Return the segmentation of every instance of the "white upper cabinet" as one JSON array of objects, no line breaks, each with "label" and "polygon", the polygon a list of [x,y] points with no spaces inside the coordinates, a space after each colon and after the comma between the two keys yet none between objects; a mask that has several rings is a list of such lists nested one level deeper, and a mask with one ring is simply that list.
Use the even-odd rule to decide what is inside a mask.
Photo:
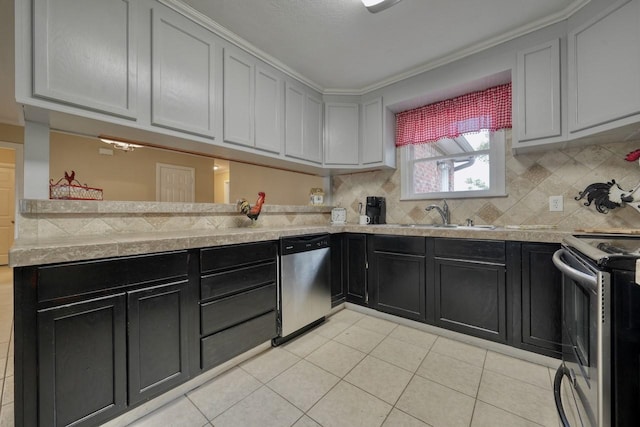
[{"label": "white upper cabinet", "polygon": [[563,135],[561,104],[561,91],[560,40],[555,39],[549,42],[521,51],[517,52],[517,75],[515,95],[517,96],[517,141],[515,145],[530,142],[537,144],[549,142]]},{"label": "white upper cabinet", "polygon": [[134,19],[136,13],[134,3],[126,0],[113,1],[97,0],[35,0],[33,4],[33,92],[35,96],[73,105],[100,112],[132,119],[136,117],[137,64]]},{"label": "white upper cabinet", "polygon": [[303,158],[303,123],[305,99],[305,93],[303,89],[286,81],[285,100],[285,154],[290,157],[299,158]]},{"label": "white upper cabinet", "polygon": [[151,79],[152,83],[151,100],[151,121],[153,125],[178,130],[215,139],[217,130],[215,125],[216,97],[220,96],[217,89],[215,66],[218,53],[215,35],[179,14],[157,4],[152,9],[152,42]]},{"label": "white upper cabinet", "polygon": [[322,163],[322,100],[312,95],[302,86],[287,81],[285,87],[285,156],[317,163]]},{"label": "white upper cabinet", "polygon": [[284,91],[282,79],[266,67],[259,65],[254,57],[232,48],[225,48],[224,63],[224,141],[256,148],[276,154],[280,153],[283,140],[283,110],[282,95]]},{"label": "white upper cabinet", "polygon": [[224,60],[224,140],[248,146],[254,146],[254,108],[255,92],[254,88],[255,74],[255,67],[253,59],[235,50],[225,49]]},{"label": "white upper cabinet", "polygon": [[283,106],[283,96],[284,88],[282,79],[272,72],[263,67],[257,66],[255,74],[255,147],[264,150],[279,154],[282,150],[283,138],[284,109]]},{"label": "white upper cabinet", "polygon": [[362,113],[362,131],[360,149],[360,160],[362,165],[365,166],[384,164],[385,156],[383,132],[383,109],[382,98],[376,98],[369,101],[363,102],[361,107]]},{"label": "white upper cabinet", "polygon": [[640,113],[640,0],[624,0],[616,2],[614,6],[598,17],[569,33],[568,38],[569,68],[569,132],[582,137],[581,131],[588,129],[590,133],[626,124],[615,121]]},{"label": "white upper cabinet", "polygon": [[323,104],[321,99],[308,93],[305,98],[303,145],[303,159],[317,163],[321,163],[323,150],[322,140],[323,130]]},{"label": "white upper cabinet", "polygon": [[324,161],[325,165],[358,165],[359,109],[358,103],[325,103],[325,138]]}]

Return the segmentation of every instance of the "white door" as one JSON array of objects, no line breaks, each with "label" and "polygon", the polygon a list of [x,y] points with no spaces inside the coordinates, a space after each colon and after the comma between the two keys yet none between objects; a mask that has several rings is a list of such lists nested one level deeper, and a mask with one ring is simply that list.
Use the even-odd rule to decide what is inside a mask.
[{"label": "white door", "polygon": [[187,167],[158,163],[156,165],[156,200],[163,202],[195,202],[195,169]]},{"label": "white door", "polygon": [[14,165],[0,164],[0,265],[8,264],[8,253],[13,243],[14,237],[15,205],[14,201],[15,181],[15,170]]},{"label": "white door", "polygon": [[224,190],[223,188],[224,195],[223,193],[224,198],[224,202],[225,204],[229,204],[230,202],[229,196],[230,186],[230,182],[229,180],[225,180],[224,183]]}]

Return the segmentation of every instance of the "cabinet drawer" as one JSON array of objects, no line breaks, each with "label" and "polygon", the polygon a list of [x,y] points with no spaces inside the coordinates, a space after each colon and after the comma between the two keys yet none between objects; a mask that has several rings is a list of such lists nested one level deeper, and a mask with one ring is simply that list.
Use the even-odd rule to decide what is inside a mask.
[{"label": "cabinet drawer", "polygon": [[374,251],[401,253],[405,254],[424,255],[426,252],[425,237],[409,237],[387,236],[384,235],[380,236],[377,235],[369,237],[370,244]]},{"label": "cabinet drawer", "polygon": [[235,245],[211,248],[201,249],[201,272],[205,273],[220,270],[256,263],[263,261],[275,261],[277,254],[277,245],[274,241],[258,243]]},{"label": "cabinet drawer", "polygon": [[264,264],[241,268],[235,270],[207,275],[201,278],[201,300],[207,300],[212,298],[219,297],[246,290],[276,281],[276,261]]},{"label": "cabinet drawer", "polygon": [[88,294],[95,292],[143,283],[147,283],[161,280],[187,276],[189,255],[187,251],[176,252],[121,258],[116,258],[94,261],[78,262],[38,267],[38,302],[42,302],[77,295]]},{"label": "cabinet drawer", "polygon": [[261,316],[227,329],[202,339],[201,342],[201,363],[203,369],[208,369],[218,365],[252,348],[277,336],[276,325],[276,312],[272,311]]},{"label": "cabinet drawer", "polygon": [[434,252],[436,257],[448,258],[466,260],[472,260],[505,264],[505,241],[482,240],[456,239],[446,238],[434,238]]},{"label": "cabinet drawer", "polygon": [[259,288],[201,305],[201,331],[202,335],[208,335],[222,330],[246,320],[276,309],[277,296],[276,283]]}]

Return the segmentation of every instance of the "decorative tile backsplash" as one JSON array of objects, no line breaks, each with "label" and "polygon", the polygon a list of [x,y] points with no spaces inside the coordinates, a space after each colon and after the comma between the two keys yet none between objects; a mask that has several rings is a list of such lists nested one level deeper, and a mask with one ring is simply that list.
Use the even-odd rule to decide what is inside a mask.
[{"label": "decorative tile backsplash", "polygon": [[[640,214],[631,207],[616,208],[607,214],[599,214],[593,206],[587,207],[583,205],[585,200],[577,201],[573,199],[588,185],[595,182],[606,182],[614,179],[625,189],[631,189],[640,182],[640,165],[636,162],[631,163],[624,160],[626,154],[640,147],[640,141],[594,145],[530,153],[513,156],[511,152],[511,135],[510,130],[507,135],[506,173],[508,197],[501,197],[446,200],[451,210],[451,222],[460,224],[470,217],[476,224],[513,225],[553,225],[560,229],[569,230],[585,227],[625,227],[640,228]],[[441,221],[437,212],[423,210],[428,205],[440,200],[400,201],[400,169],[336,176],[332,178],[333,201],[335,205],[347,208],[349,223],[356,223],[359,202],[366,203],[366,196],[385,196],[387,203],[387,223],[437,223]],[[553,195],[563,195],[565,209],[561,212],[550,212],[548,198]],[[397,164],[401,167],[399,157]]]}]

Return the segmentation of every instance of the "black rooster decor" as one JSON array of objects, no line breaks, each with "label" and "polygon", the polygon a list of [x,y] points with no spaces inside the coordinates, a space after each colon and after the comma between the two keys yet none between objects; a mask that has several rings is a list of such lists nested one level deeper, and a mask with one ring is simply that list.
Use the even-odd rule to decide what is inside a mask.
[{"label": "black rooster decor", "polygon": [[[631,190],[623,190],[614,179],[605,183],[594,183],[587,186],[584,191],[579,193],[575,200],[581,200],[586,197],[587,201],[583,205],[590,206],[593,202],[597,211],[604,214],[608,213],[610,209],[614,209],[628,204],[640,212],[640,196],[640,183]],[[640,148],[629,153],[625,157],[625,161],[634,162],[640,160]]]},{"label": "black rooster decor", "polygon": [[609,209],[614,209],[621,206],[623,202],[629,202],[633,201],[633,198],[624,195],[624,192],[620,186],[616,183],[614,179],[606,183],[594,183],[587,186],[584,191],[580,192],[579,196],[575,197],[575,200],[581,200],[586,197],[588,201],[584,202],[584,206],[590,206],[593,202],[597,211],[604,214],[608,213]]}]

